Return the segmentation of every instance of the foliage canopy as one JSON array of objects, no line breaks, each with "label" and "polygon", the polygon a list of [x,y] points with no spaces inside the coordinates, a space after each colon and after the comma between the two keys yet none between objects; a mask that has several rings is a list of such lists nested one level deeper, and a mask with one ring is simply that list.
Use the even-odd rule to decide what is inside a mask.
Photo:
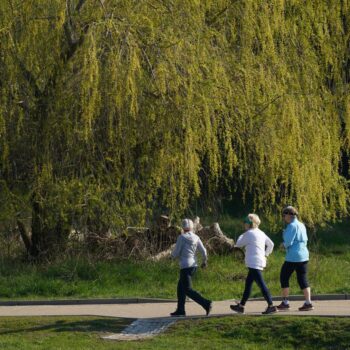
[{"label": "foliage canopy", "polygon": [[288,202],[297,206],[305,221],[312,224],[346,214],[348,206],[348,156],[350,148],[350,38],[350,2],[346,0],[285,1],[281,0],[99,0],[5,0],[0,6],[0,163],[1,219],[7,221],[31,211],[33,231],[57,234],[64,227],[90,225],[95,230],[142,223],[156,213],[166,210],[173,216],[183,213],[194,198],[233,195],[240,199],[251,198],[254,209],[271,216]]}]

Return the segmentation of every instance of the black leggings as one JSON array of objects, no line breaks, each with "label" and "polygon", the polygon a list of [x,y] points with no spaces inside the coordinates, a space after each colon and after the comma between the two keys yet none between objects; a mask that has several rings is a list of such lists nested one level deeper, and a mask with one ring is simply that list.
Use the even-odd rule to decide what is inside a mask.
[{"label": "black leggings", "polygon": [[289,288],[289,280],[293,272],[296,271],[298,284],[302,290],[309,287],[309,285],[307,279],[307,267],[308,261],[300,262],[291,262],[285,261],[281,269],[280,276],[280,277],[281,288]]},{"label": "black leggings", "polygon": [[273,304],[272,300],[271,295],[264,281],[261,270],[249,268],[249,270],[245,283],[245,289],[240,304],[244,306],[250,295],[252,287],[253,282],[255,281],[259,287],[264,297],[268,304],[268,305],[272,305]]}]

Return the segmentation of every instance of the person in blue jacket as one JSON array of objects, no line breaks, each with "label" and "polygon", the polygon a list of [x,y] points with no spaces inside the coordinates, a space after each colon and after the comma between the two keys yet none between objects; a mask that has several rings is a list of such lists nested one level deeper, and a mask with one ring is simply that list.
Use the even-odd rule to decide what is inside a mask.
[{"label": "person in blue jacket", "polygon": [[280,310],[288,310],[290,307],[288,299],[289,293],[289,280],[294,271],[296,272],[298,283],[303,292],[305,299],[305,303],[298,309],[301,311],[309,311],[314,309],[314,308],[311,302],[311,290],[307,278],[307,273],[309,257],[309,252],[307,246],[308,239],[305,225],[298,220],[298,213],[297,209],[291,206],[288,206],[284,208],[282,213],[284,222],[287,224],[285,229],[283,232],[283,245],[286,251],[285,261],[281,269],[280,276],[280,280],[282,291],[282,303],[276,307]]}]

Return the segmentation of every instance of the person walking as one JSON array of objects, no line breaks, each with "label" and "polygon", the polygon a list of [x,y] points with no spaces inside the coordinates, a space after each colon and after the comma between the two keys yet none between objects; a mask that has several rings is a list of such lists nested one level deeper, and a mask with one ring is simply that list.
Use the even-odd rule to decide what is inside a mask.
[{"label": "person walking", "polygon": [[288,310],[290,307],[288,299],[289,293],[289,280],[294,271],[296,271],[297,279],[300,288],[303,292],[305,300],[304,304],[298,309],[301,311],[309,311],[314,309],[314,308],[311,302],[311,290],[307,278],[307,272],[309,257],[309,252],[307,248],[307,243],[308,239],[305,225],[298,220],[298,213],[297,209],[291,206],[288,206],[284,208],[282,213],[284,221],[287,225],[283,233],[283,245],[286,251],[285,261],[281,269],[280,276],[280,282],[282,290],[282,303],[276,307],[280,310]]},{"label": "person walking", "polygon": [[262,314],[269,314],[277,312],[277,308],[273,304],[272,298],[263,278],[262,272],[266,265],[266,258],[273,250],[274,244],[268,236],[263,231],[258,228],[261,222],[257,214],[249,214],[244,220],[244,227],[246,231],[239,237],[234,247],[245,248],[245,263],[248,268],[248,274],[246,278],[243,296],[239,304],[234,305],[230,305],[231,310],[240,313],[244,313],[245,305],[250,295],[253,283],[255,281],[259,287],[268,305],[266,309]]},{"label": "person walking", "polygon": [[180,316],[186,316],[185,308],[186,296],[188,296],[204,308],[208,317],[212,308],[212,301],[205,298],[199,293],[192,289],[192,278],[198,268],[196,257],[197,248],[201,254],[203,259],[201,267],[207,267],[207,252],[200,238],[193,232],[194,226],[193,221],[189,219],[184,219],[182,222],[183,233],[178,237],[175,248],[171,254],[173,258],[178,258],[180,266],[180,274],[177,287],[177,309],[169,315],[173,317]]}]

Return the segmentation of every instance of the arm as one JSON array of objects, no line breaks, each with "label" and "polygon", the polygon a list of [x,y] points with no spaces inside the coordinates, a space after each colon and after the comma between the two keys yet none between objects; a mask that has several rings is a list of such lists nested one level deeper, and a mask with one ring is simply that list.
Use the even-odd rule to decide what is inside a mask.
[{"label": "arm", "polygon": [[201,253],[203,261],[202,263],[202,267],[206,266],[207,264],[207,260],[208,258],[206,249],[203,244],[201,240],[199,238],[197,246],[200,253]]},{"label": "arm", "polygon": [[274,247],[274,244],[272,240],[267,236],[266,237],[265,243],[266,247],[265,252],[265,256],[269,256],[272,252]]},{"label": "arm", "polygon": [[288,225],[284,232],[283,236],[284,242],[284,247],[286,248],[290,247],[293,243],[295,239],[296,235],[296,230],[294,226],[290,225]]},{"label": "arm", "polygon": [[177,241],[174,249],[171,254],[171,257],[174,258],[178,257],[180,254],[182,247],[182,243],[183,241],[181,235],[177,238]]},{"label": "arm", "polygon": [[235,245],[235,247],[240,248],[244,247],[248,244],[248,240],[246,235],[245,234],[241,234],[243,235],[240,235]]}]

